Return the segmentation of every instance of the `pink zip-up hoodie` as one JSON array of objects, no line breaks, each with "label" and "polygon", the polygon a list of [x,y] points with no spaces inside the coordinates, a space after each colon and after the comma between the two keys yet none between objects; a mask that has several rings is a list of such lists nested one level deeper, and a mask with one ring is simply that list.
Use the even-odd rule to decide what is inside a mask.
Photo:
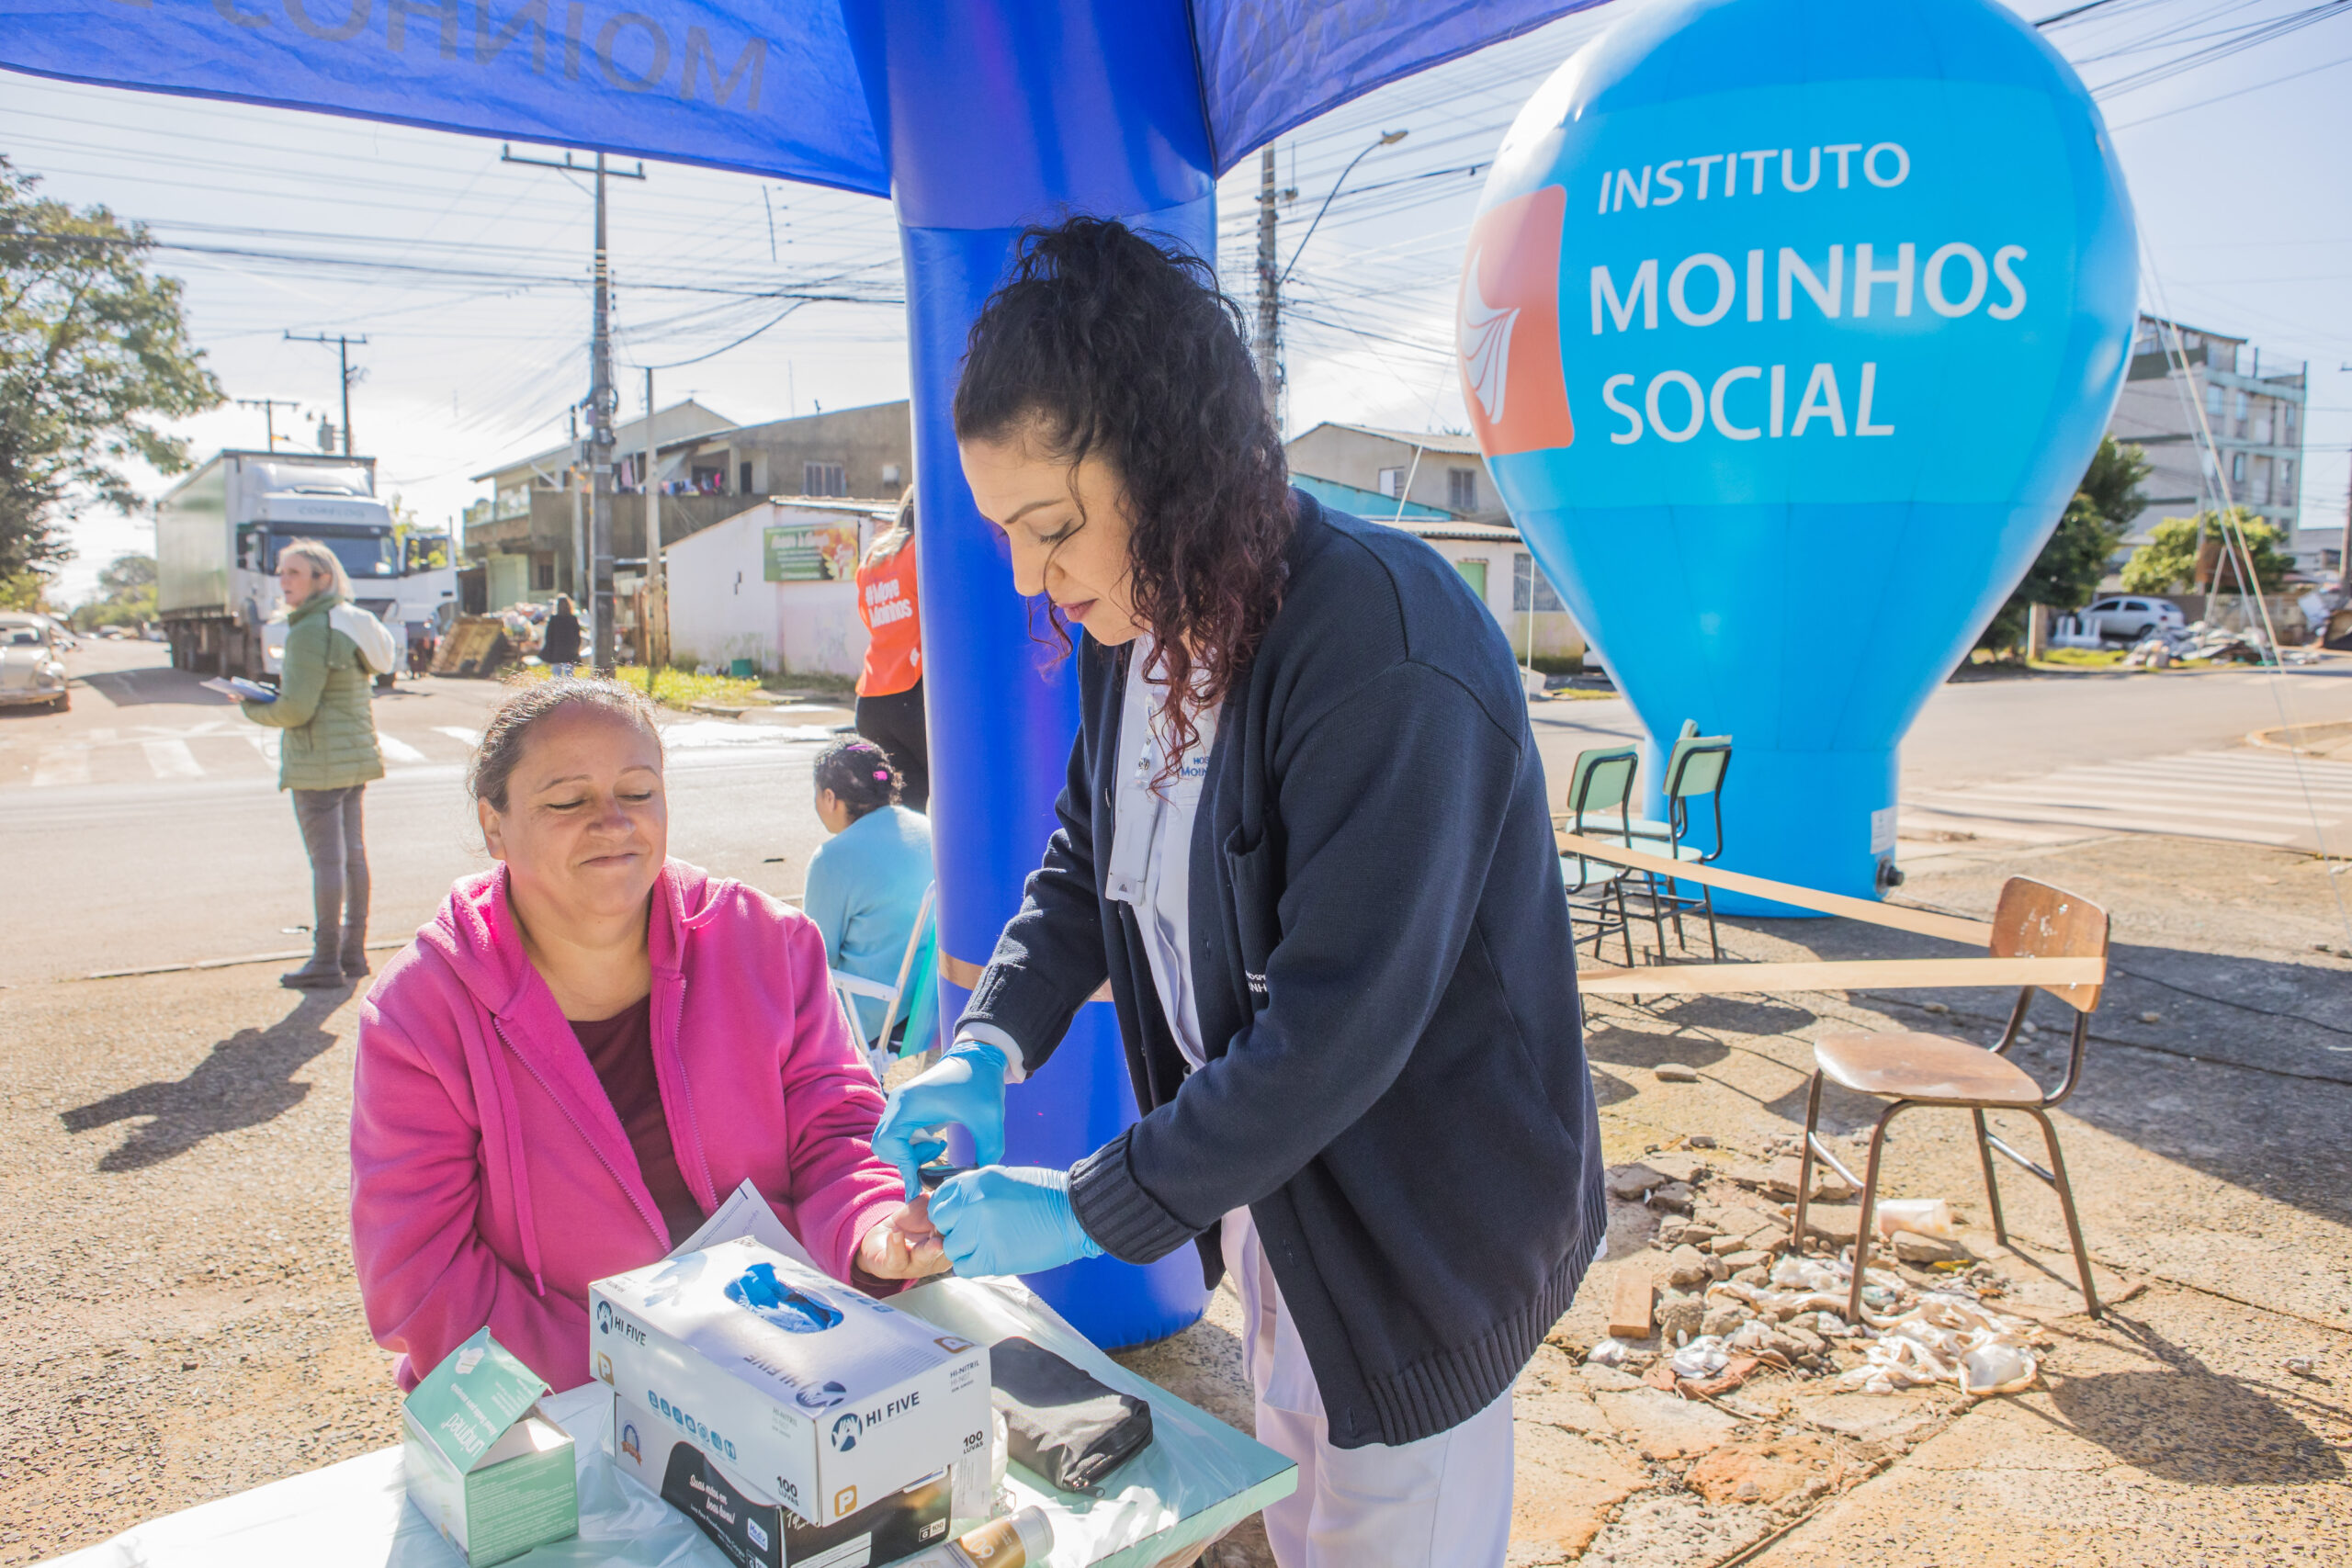
[{"label": "pink zip-up hoodie", "polygon": [[[377,1341],[401,1355],[394,1371],[404,1391],[483,1325],[557,1390],[590,1380],[586,1305],[590,1281],[660,1259],[671,1245],[616,1112],[550,991],[526,955],[501,866],[458,882],[436,918],[383,972],[361,1010],[352,1122],[353,1247],[366,1313]],[[864,1233],[900,1205],[901,1180],[869,1147],[884,1097],[839,1016],[820,932],[807,918],[751,888],[671,859],[655,882],[647,939],[652,976],[650,1033],[660,1089],[681,1172],[707,1213],[748,1177],[815,1259],[846,1281]]]}]

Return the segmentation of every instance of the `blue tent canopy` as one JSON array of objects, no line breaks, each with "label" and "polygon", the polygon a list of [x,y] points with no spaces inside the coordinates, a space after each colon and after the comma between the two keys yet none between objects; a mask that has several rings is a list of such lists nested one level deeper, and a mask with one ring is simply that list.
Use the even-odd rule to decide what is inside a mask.
[{"label": "blue tent canopy", "polygon": [[[691,0],[6,0],[0,4],[0,66],[63,80],[277,106],[709,166],[884,196],[893,184],[885,99],[876,71],[881,6],[851,0],[763,6]],[[1267,141],[1372,88],[1594,4],[1596,0],[1464,0],[1413,6],[1390,0],[1124,0],[1084,6],[1038,0],[942,9],[978,46],[969,68],[1002,84],[1008,139],[1021,137],[1031,96],[1056,85],[1034,66],[1068,48],[1067,37],[1041,54],[1031,46],[1083,10],[1102,31],[1187,29],[1195,79],[1157,85],[1196,103],[1211,170],[1220,174]]]},{"label": "blue tent canopy", "polygon": [[[1204,255],[1215,253],[1215,176],[1275,136],[1374,87],[1600,2],[1594,0],[811,0],[763,6],[698,0],[0,0],[0,67],[78,82],[265,104],[738,171],[892,197],[902,230],[913,377],[926,707],[930,719],[944,1017],[958,1011],[1052,831],[1077,716],[1075,683],[1040,671],[1024,604],[963,480],[949,412],[970,325],[1015,253],[1023,226],[1069,209],[1125,219]],[[1007,1095],[1008,1157],[1064,1168],[1112,1138],[1136,1114],[1112,1008],[1088,1003],[1071,1022],[1049,1072]],[[1032,1282],[1099,1343],[1128,1344],[1170,1333],[1197,1315],[1204,1298],[1200,1266],[1187,1250],[1137,1269],[1107,1258],[1079,1262]]]}]

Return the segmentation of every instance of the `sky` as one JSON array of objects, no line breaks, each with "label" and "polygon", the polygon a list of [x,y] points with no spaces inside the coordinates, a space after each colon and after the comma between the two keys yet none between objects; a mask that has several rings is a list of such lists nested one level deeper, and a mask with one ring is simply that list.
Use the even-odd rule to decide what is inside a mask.
[{"label": "sky", "polygon": [[[0,75],[0,151],[54,197],[145,223],[159,243],[154,267],[184,281],[191,331],[232,400],[279,400],[275,429],[311,449],[322,416],[337,420],[335,348],[294,338],[351,334],[356,445],[379,458],[379,482],[429,524],[448,524],[484,491],[469,476],[564,440],[568,407],[586,393],[593,202],[583,176],[503,159],[501,142],[401,126]],[[2301,493],[2307,529],[2345,516],[2352,419],[2352,0],[2109,0],[2043,29],[2097,92],[2120,151],[2145,242],[2142,308],[2257,344],[2266,372],[2308,360],[2312,385]],[[1465,427],[1452,342],[1456,279],[1486,167],[1511,118],[1543,80],[1630,7],[1619,0],[1359,98],[1278,142],[1281,255],[1292,268],[1283,296],[1288,434],[1330,419],[1421,430]],[[639,412],[649,363],[662,405],[688,395],[741,423],[905,397],[909,378],[896,227],[886,201],[709,170],[648,163],[644,178],[607,182],[622,417]],[[1221,184],[1219,265],[1229,291],[1252,307],[1258,160],[1250,157]],[[59,597],[78,601],[115,554],[152,549],[152,524],[95,510],[78,518]],[[264,444],[265,411],[233,402],[174,427],[198,452]],[[779,316],[778,288],[841,296]],[[2043,0],[2015,7],[2037,21],[2076,6]],[[515,157],[562,160],[560,149],[515,146]]]}]

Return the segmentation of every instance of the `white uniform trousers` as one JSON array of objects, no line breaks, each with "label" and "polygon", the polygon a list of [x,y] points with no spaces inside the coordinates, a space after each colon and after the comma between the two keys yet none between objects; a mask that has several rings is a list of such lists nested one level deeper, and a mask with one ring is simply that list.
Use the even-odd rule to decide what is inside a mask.
[{"label": "white uniform trousers", "polygon": [[1225,1261],[1242,1302],[1245,1327],[1245,1359],[1254,1393],[1258,1440],[1296,1462],[1297,1490],[1264,1510],[1264,1526],[1280,1568],[1501,1568],[1509,1543],[1513,1490],[1512,1402],[1508,1392],[1460,1426],[1409,1444],[1341,1449],[1331,1446],[1319,1390],[1246,1208],[1226,1215],[1220,1236]]}]

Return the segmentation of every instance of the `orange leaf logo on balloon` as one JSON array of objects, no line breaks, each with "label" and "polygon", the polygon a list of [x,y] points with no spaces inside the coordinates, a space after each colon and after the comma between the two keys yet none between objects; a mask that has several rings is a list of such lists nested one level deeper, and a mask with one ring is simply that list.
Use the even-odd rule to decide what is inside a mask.
[{"label": "orange leaf logo on balloon", "polygon": [[1566,195],[1557,185],[1545,186],[1488,210],[1473,228],[1457,313],[1458,347],[1466,403],[1481,448],[1489,457],[1571,446],[1575,436],[1560,358],[1558,319],[1559,257]]}]

